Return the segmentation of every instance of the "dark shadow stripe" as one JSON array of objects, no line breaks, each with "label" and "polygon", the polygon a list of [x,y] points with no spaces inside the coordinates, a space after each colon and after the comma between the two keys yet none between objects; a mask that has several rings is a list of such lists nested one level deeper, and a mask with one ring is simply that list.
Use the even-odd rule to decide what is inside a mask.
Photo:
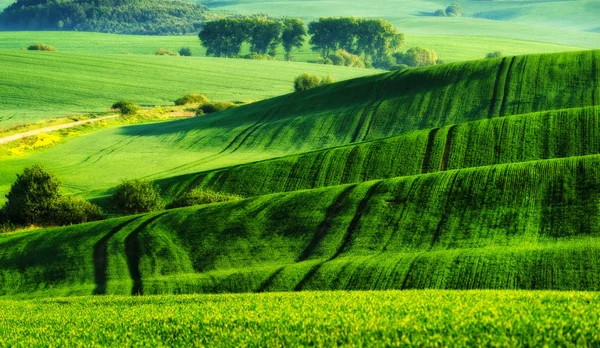
[{"label": "dark shadow stripe", "polygon": [[108,243],[111,238],[121,230],[134,221],[138,219],[137,217],[124,222],[115,227],[97,242],[94,247],[93,253],[95,280],[96,287],[93,292],[93,295],[104,295],[107,289],[108,275]]},{"label": "dark shadow stripe", "polygon": [[402,283],[400,290],[406,290],[410,276],[412,273],[417,262],[417,261],[420,257],[420,255],[417,255],[413,260],[411,263]]},{"label": "dark shadow stripe", "polygon": [[438,128],[431,130],[428,136],[428,140],[426,150],[424,156],[422,168],[421,172],[422,174],[426,174],[429,170],[431,155],[433,150],[435,138],[436,135],[439,130],[439,128]]},{"label": "dark shadow stripe", "polygon": [[503,95],[502,98],[501,109],[500,107],[499,117],[505,116],[506,112],[506,107],[507,107],[506,103],[510,90],[511,75],[515,61],[516,61],[516,57],[512,57],[511,62],[507,71]]},{"label": "dark shadow stripe", "polygon": [[297,262],[301,262],[307,260],[311,256],[315,249],[322,241],[325,237],[332,225],[331,220],[340,213],[340,209],[344,200],[349,196],[356,186],[350,186],[343,191],[336,199],[334,203],[327,209],[326,215],[324,220],[319,227],[316,233],[306,248],[302,252],[298,257]]},{"label": "dark shadow stripe", "polygon": [[442,162],[441,166],[440,171],[446,171],[448,167],[449,158],[452,144],[453,136],[453,134],[457,126],[455,125],[454,125],[449,128],[446,139],[444,153],[442,158]]},{"label": "dark shadow stripe", "polygon": [[357,211],[351,222],[346,234],[342,243],[336,252],[331,258],[330,260],[337,258],[347,247],[350,243],[353,235],[358,226],[360,220],[364,214],[366,210],[368,203],[375,192],[383,183],[380,181],[371,186],[364,197],[359,204]]},{"label": "dark shadow stripe", "polygon": [[498,94],[500,87],[500,80],[502,75],[503,69],[504,69],[506,65],[506,60],[509,59],[505,57],[502,60],[497,71],[494,87],[492,98],[488,114],[488,118],[492,118],[494,115],[494,111],[497,104],[499,98]]},{"label": "dark shadow stripe", "polygon": [[166,214],[166,212],[152,217],[145,221],[127,236],[125,240],[125,249],[130,276],[133,282],[131,295],[143,295],[143,283],[140,268],[140,261],[141,257],[140,252],[140,245],[138,237],[139,233],[160,217]]},{"label": "dark shadow stripe", "polygon": [[443,214],[437,226],[432,239],[431,247],[433,248],[438,242],[441,235],[442,228],[446,223],[451,209],[451,205],[447,203],[453,195],[453,190],[459,174],[459,172],[455,172],[452,180],[449,186],[448,194],[446,196],[446,202],[445,202]]},{"label": "dark shadow stripe", "polygon": [[266,292],[270,287],[279,274],[281,274],[285,267],[281,267],[276,270],[276,271],[272,273],[270,277],[264,282],[261,285],[257,290],[258,293]]},{"label": "dark shadow stripe", "polygon": [[303,290],[303,289],[307,283],[317,272],[324,263],[325,262],[317,264],[311,268],[299,283],[295,286],[294,291],[299,291]]}]

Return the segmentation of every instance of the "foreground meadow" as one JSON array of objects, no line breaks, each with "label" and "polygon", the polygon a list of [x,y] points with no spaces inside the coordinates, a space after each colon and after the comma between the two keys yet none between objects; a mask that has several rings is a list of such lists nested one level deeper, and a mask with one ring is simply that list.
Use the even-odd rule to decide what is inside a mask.
[{"label": "foreground meadow", "polygon": [[95,297],[61,298],[21,301],[0,300],[3,313],[0,317],[0,346],[64,346],[71,345],[94,346],[228,346],[441,346],[488,346],[503,347],[526,346],[598,346],[600,342],[600,294],[580,292],[443,291],[387,292],[314,292],[241,295],[211,295],[139,297]]}]

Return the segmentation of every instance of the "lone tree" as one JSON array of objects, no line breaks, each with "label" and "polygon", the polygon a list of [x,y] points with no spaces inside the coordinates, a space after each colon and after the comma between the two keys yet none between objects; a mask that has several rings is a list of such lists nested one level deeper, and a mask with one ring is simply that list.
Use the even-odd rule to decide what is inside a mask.
[{"label": "lone tree", "polygon": [[25,225],[38,224],[46,224],[51,218],[55,202],[60,198],[59,188],[61,184],[59,180],[53,175],[47,172],[39,165],[35,165],[30,167],[25,168],[23,174],[17,175],[17,179],[6,196],[8,200],[5,206],[4,211],[8,220],[15,224]]},{"label": "lone tree", "polygon": [[125,214],[136,214],[154,211],[163,209],[164,205],[160,196],[158,189],[149,181],[144,181],[137,179],[124,182],[118,186],[112,198],[113,208],[120,213]]},{"label": "lone tree", "polygon": [[292,59],[291,53],[294,48],[301,48],[305,42],[307,33],[305,26],[302,20],[297,18],[286,18],[283,22],[282,38],[282,42],[285,53],[285,58],[288,62]]}]

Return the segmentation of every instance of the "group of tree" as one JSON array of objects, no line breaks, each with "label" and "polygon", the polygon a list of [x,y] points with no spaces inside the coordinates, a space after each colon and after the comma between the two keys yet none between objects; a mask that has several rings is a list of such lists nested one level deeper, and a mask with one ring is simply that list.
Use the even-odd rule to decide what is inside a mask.
[{"label": "group of tree", "polygon": [[453,4],[449,6],[444,10],[445,9],[440,9],[434,12],[434,15],[440,17],[462,17],[463,15],[463,9],[461,5],[457,3],[453,3]]},{"label": "group of tree", "polygon": [[283,45],[287,60],[291,59],[291,53],[293,49],[302,47],[306,39],[306,30],[303,23],[300,19],[288,18],[281,20],[273,19],[263,16],[250,16],[246,17],[233,17],[225,18],[206,23],[199,35],[202,44],[206,49],[207,56],[224,57],[238,57],[245,42],[249,45],[251,54],[260,56],[265,55],[275,56],[277,47]]},{"label": "group of tree", "polygon": [[323,61],[329,60],[333,64],[353,66],[362,66],[357,61],[359,56],[363,56],[366,65],[385,68],[393,64],[393,55],[405,42],[404,34],[400,33],[397,28],[387,21],[380,19],[371,19],[348,17],[339,17],[321,18],[317,21],[309,23],[307,31],[302,20],[294,18],[288,18],[281,20],[261,16],[233,17],[221,19],[207,23],[199,34],[202,45],[206,47],[208,56],[223,57],[239,57],[244,43],[248,43],[251,54],[276,56],[276,50],[279,45],[283,46],[287,60],[291,60],[293,48],[301,48],[306,40],[307,34],[311,35],[310,43],[313,50],[320,53]]},{"label": "group of tree", "polygon": [[180,35],[198,32],[204,23],[207,9],[195,2],[184,0],[171,0],[167,1],[157,0],[17,0],[0,14],[0,29],[7,30],[66,30],[89,31],[111,33],[159,35]]},{"label": "group of tree", "polygon": [[308,73],[304,73],[296,78],[294,82],[294,88],[296,92],[299,92],[326,85],[334,83],[336,81],[329,75],[322,77],[316,75]]},{"label": "group of tree", "polygon": [[400,52],[393,54],[397,65],[394,69],[399,69],[403,67],[421,67],[441,64],[444,62],[440,60],[435,51],[425,48],[416,47],[408,49],[405,53]]}]

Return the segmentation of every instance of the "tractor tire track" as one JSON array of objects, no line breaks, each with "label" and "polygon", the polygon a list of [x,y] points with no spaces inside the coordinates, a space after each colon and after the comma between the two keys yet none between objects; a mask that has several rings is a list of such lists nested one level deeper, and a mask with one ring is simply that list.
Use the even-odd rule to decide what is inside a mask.
[{"label": "tractor tire track", "polygon": [[457,126],[455,125],[454,125],[449,128],[446,139],[443,157],[442,158],[442,162],[441,166],[440,171],[446,171],[448,167],[449,158],[452,144],[453,136],[453,134]]},{"label": "tractor tire track", "polygon": [[93,295],[103,295],[106,293],[108,277],[108,243],[111,238],[120,231],[139,218],[137,216],[136,218],[130,219],[116,226],[96,243],[94,247],[93,254],[94,265],[95,281],[96,287],[93,292]]},{"label": "tractor tire track", "polygon": [[125,250],[130,276],[133,282],[131,294],[134,295],[143,295],[143,283],[140,268],[140,261],[141,257],[140,252],[139,233],[159,218],[166,214],[166,212],[154,216],[146,220],[126,237],[125,242]]},{"label": "tractor tire track", "polygon": [[261,285],[256,291],[258,293],[262,293],[268,291],[268,290],[272,285],[277,276],[282,273],[285,268],[285,266],[279,268],[269,276],[269,278],[264,282]]},{"label": "tractor tire track", "polygon": [[431,156],[433,150],[436,134],[438,133],[439,129],[440,128],[436,128],[431,130],[428,136],[428,140],[425,153],[423,157],[423,163],[422,167],[421,174],[425,174],[428,172],[430,164]]},{"label": "tractor tire track", "polygon": [[508,58],[504,57],[506,58],[503,58],[498,68],[495,81],[494,88],[492,96],[492,99],[490,103],[490,107],[488,113],[488,118],[492,118],[494,116],[494,112],[499,98],[498,94],[500,87],[500,81],[502,74],[503,71],[506,65],[506,61]]},{"label": "tractor tire track", "polygon": [[506,78],[504,88],[502,99],[501,107],[500,108],[499,117],[505,116],[506,114],[507,102],[507,98],[510,93],[510,86],[512,79],[512,72],[516,58],[512,56],[511,61],[509,67],[506,74]]},{"label": "tractor tire track", "polygon": [[[432,248],[438,243],[441,236],[442,228],[447,223],[448,217],[450,213],[451,207],[448,203],[449,198],[447,198],[444,206],[444,210],[439,222],[438,223],[436,229],[432,238],[431,247]],[[458,170],[453,175],[452,181],[451,181],[448,192],[452,194],[459,174]],[[453,197],[449,193],[447,197]]]},{"label": "tractor tire track", "polygon": [[306,261],[313,253],[315,249],[324,238],[332,226],[331,219],[336,216],[339,215],[342,204],[356,187],[356,184],[348,187],[339,195],[331,206],[327,209],[325,218],[319,227],[316,234],[315,234],[310,242],[304,250],[299,254],[297,261],[298,262]]}]

